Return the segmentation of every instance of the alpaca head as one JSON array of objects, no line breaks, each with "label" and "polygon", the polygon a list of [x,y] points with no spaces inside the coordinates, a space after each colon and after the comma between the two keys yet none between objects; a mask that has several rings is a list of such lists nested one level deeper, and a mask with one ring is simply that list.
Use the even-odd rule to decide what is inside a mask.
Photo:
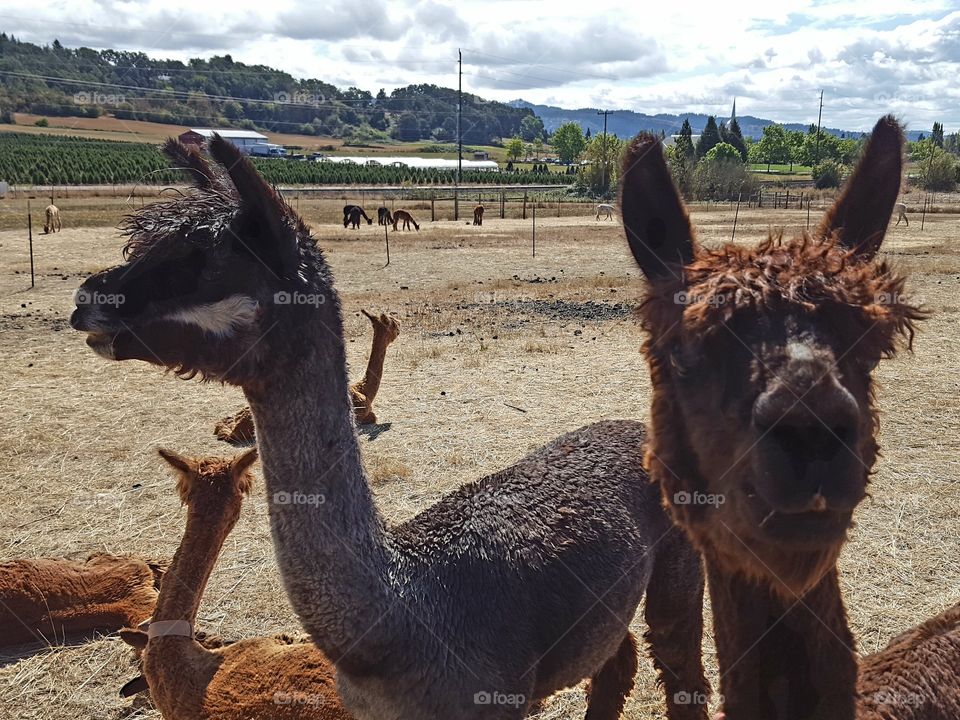
[{"label": "alpaca head", "polygon": [[176,489],[183,505],[202,511],[206,508],[221,512],[223,507],[234,506],[238,512],[244,496],[248,495],[254,482],[249,469],[259,456],[256,446],[231,458],[209,457],[194,458],[181,455],[171,450],[159,447],[158,454],[177,472]]},{"label": "alpaca head", "polygon": [[902,132],[889,116],[877,124],[855,174],[814,233],[787,240],[772,236],[752,247],[730,245],[716,249],[699,247],[655,137],[639,137],[628,151],[622,175],[621,210],[630,247],[648,282],[648,295],[639,313],[647,335],[644,347],[653,382],[652,431],[646,459],[672,513],[714,561],[729,569],[766,582],[785,594],[809,589],[835,561],[856,507],[863,497],[878,452],[871,372],[881,358],[892,356],[901,340],[909,342],[922,312],[904,298],[904,279],[876,257],[902,182]]},{"label": "alpaca head", "polygon": [[109,360],[139,359],[189,375],[198,374],[241,385],[253,382],[264,369],[266,351],[275,336],[301,323],[304,314],[328,309],[337,314],[337,300],[332,291],[328,269],[307,228],[273,188],[267,184],[235,146],[218,137],[211,140],[210,151],[217,164],[209,166],[198,151],[171,140],[164,148],[175,164],[190,172],[195,186],[180,198],[147,206],[126,220],[126,263],[90,276],[78,290],[71,326],[88,334],[87,344]]},{"label": "alpaca head", "polygon": [[375,335],[379,337],[387,344],[391,343],[396,340],[400,333],[400,325],[397,319],[389,315],[382,313],[378,316],[373,315],[364,309],[360,311],[371,321]]}]

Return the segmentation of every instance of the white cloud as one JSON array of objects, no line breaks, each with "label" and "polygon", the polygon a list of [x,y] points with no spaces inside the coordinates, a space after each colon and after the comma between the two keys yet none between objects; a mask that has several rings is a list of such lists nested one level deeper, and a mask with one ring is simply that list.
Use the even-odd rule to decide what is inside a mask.
[{"label": "white cloud", "polygon": [[701,111],[726,113],[735,94],[739,112],[795,123],[815,120],[820,88],[825,90],[824,121],[830,126],[867,130],[882,112],[898,112],[912,127],[925,128],[938,119],[951,128],[960,127],[960,33],[960,13],[952,0],[873,0],[785,0],[775,3],[747,0],[677,8],[673,3],[629,5],[611,0],[525,0],[521,3],[472,0],[324,0],[314,5],[303,0],[190,2],[180,0],[54,0],[28,10],[12,0],[0,0],[0,25],[23,40],[126,49],[181,59],[229,52],[236,60],[271,65],[295,74],[368,89],[423,82],[456,86],[456,49],[464,49],[464,88],[491,99],[526,99],[571,107],[600,106],[653,112]]}]

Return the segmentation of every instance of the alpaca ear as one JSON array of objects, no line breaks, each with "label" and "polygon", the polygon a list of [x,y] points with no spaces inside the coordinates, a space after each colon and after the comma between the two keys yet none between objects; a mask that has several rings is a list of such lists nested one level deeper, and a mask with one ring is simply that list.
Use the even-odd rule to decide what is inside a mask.
[{"label": "alpaca ear", "polygon": [[137,650],[142,650],[146,648],[148,640],[148,634],[142,630],[130,628],[124,628],[119,631],[120,638],[127,644]]},{"label": "alpaca ear", "polygon": [[141,675],[127,682],[120,690],[120,696],[125,698],[133,696],[145,691],[150,690],[146,678]]},{"label": "alpaca ear", "polygon": [[180,455],[171,450],[163,448],[158,448],[157,451],[161,458],[162,458],[175,469],[183,473],[188,474],[195,472],[197,468],[196,462],[189,458]]},{"label": "alpaca ear", "polygon": [[903,158],[903,136],[900,126],[889,114],[876,124],[858,165],[839,197],[818,225],[815,235],[824,239],[836,234],[840,243],[854,252],[859,259],[870,260],[879,250],[901,187]]},{"label": "alpaca ear", "polygon": [[254,447],[236,456],[231,463],[234,476],[237,477],[246,471],[258,458],[258,447]]},{"label": "alpaca ear", "polygon": [[212,156],[227,172],[242,202],[246,220],[254,225],[252,237],[238,237],[239,241],[282,277],[294,278],[299,267],[299,252],[296,235],[297,225],[292,212],[274,188],[267,183],[257,171],[251,162],[235,145],[215,134],[208,145]]},{"label": "alpaca ear", "polygon": [[665,161],[660,140],[650,134],[641,134],[631,144],[624,158],[621,175],[620,206],[624,229],[634,258],[650,282],[682,278],[682,266],[692,261],[694,249],[693,232],[684,206]]},{"label": "alpaca ear", "polygon": [[187,146],[175,138],[168,138],[163,145],[163,151],[175,166],[188,174],[196,187],[201,188],[208,188],[215,184],[215,173],[203,157],[198,148],[194,146]]}]

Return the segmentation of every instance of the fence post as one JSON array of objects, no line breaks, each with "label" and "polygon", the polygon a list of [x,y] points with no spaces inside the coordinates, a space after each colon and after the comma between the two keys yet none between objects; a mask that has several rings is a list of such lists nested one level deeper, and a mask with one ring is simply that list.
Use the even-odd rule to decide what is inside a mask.
[{"label": "fence post", "polygon": [[505,194],[502,190],[500,193],[500,218],[503,219],[505,218]]},{"label": "fence post", "polygon": [[536,204],[534,201],[532,212],[532,253],[533,257],[536,257]]},{"label": "fence post", "polygon": [[32,216],[29,198],[28,200],[27,206],[28,212],[28,232],[29,252],[30,260],[31,282],[31,288],[35,287],[34,262],[34,258],[32,236]]},{"label": "fence post", "polygon": [[921,225],[921,232],[924,228],[925,218],[928,202],[929,196],[924,197],[924,203],[922,212]]},{"label": "fence post", "polygon": [[784,209],[787,210],[789,209],[789,190],[787,190],[785,194],[785,202]]},{"label": "fence post", "polygon": [[559,197],[558,200],[557,217],[560,218],[561,216],[561,207],[562,201]]},{"label": "fence post", "polygon": [[737,226],[737,223],[740,205],[741,204],[742,190],[738,195],[732,233],[731,240],[732,241],[734,240]]},{"label": "fence post", "polygon": [[523,200],[522,219],[526,220],[527,214],[527,192],[525,189],[524,193]]},{"label": "fence post", "polygon": [[454,220],[457,221],[459,220],[459,188],[457,185],[454,190]]},{"label": "fence post", "polygon": [[435,199],[433,191],[431,194],[431,222],[435,222]]},{"label": "fence post", "polygon": [[758,192],[758,196],[757,205],[758,208],[762,208],[762,187]]}]

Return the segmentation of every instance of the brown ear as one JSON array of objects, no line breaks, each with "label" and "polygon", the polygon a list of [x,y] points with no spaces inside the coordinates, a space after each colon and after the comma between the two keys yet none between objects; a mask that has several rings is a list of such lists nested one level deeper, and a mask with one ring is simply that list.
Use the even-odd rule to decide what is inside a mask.
[{"label": "brown ear", "polygon": [[899,123],[889,114],[881,119],[874,128],[860,161],[839,197],[820,222],[815,234],[823,239],[836,233],[842,245],[854,251],[858,257],[865,260],[873,257],[880,247],[901,187],[903,158],[903,136]]},{"label": "brown ear", "polygon": [[[254,237],[249,238],[249,250],[259,256],[266,264],[285,277],[294,277],[299,267],[299,257],[293,215],[277,191],[264,180],[254,167],[250,160],[234,145],[216,133],[209,143],[209,150],[214,159],[225,169],[238,193],[248,216],[258,227]],[[247,238],[242,238],[242,242],[248,242]]]},{"label": "brown ear", "polygon": [[130,628],[124,628],[119,631],[120,638],[126,643],[137,650],[142,650],[146,648],[148,640],[148,634],[142,630]]},{"label": "brown ear", "polygon": [[178,454],[171,450],[163,448],[158,448],[157,451],[161,458],[162,458],[175,469],[183,473],[188,474],[195,472],[197,468],[197,464],[194,460]]},{"label": "brown ear", "polygon": [[238,455],[231,461],[233,476],[238,477],[246,471],[258,458],[258,447],[254,447]]},{"label": "brown ear", "polygon": [[205,188],[212,186],[215,180],[215,174],[196,146],[187,146],[175,138],[168,138],[163,145],[163,151],[177,168],[183,170],[189,175],[195,186]]},{"label": "brown ear", "polygon": [[650,134],[641,134],[631,144],[624,160],[621,174],[620,207],[624,228],[630,248],[640,268],[651,282],[667,279],[680,279],[682,266],[692,261],[694,250],[694,237],[687,213],[665,161],[660,140]]}]

